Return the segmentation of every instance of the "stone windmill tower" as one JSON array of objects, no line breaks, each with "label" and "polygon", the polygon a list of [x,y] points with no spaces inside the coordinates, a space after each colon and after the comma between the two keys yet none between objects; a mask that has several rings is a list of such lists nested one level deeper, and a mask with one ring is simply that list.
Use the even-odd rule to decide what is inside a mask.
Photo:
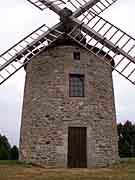
[{"label": "stone windmill tower", "polygon": [[[114,162],[118,159],[117,136],[116,127],[116,118],[114,100],[112,77],[112,71],[115,70],[127,79],[134,84],[135,66],[134,54],[135,46],[135,39],[119,29],[98,15],[115,2],[117,0],[96,0],[74,1],[70,0],[67,4],[69,8],[64,8],[65,1],[59,0],[54,1],[44,0],[28,0],[41,10],[48,8],[60,16],[60,22],[52,28],[43,25],[0,56],[1,61],[0,72],[1,84],[21,68],[25,66],[26,74],[22,120],[20,146],[20,159],[29,161],[49,167],[75,167],[79,168],[90,167],[100,167],[105,166]],[[74,13],[70,10],[74,10]]]}]

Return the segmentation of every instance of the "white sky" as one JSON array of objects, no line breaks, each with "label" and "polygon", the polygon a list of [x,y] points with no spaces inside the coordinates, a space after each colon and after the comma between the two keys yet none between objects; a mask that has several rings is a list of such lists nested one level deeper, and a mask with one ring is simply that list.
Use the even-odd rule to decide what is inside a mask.
[{"label": "white sky", "polygon": [[[0,54],[6,50],[28,34],[43,24],[46,24],[50,26],[54,25],[58,21],[58,17],[49,11],[47,10],[43,12],[39,10],[35,7],[30,4],[27,0],[3,0],[0,5]],[[23,69],[15,75],[2,85],[0,87],[0,133],[5,134],[9,139],[12,144],[19,144],[19,138],[21,119],[21,113],[23,96],[23,92],[25,76],[24,70]],[[123,122],[127,120],[131,120],[131,121],[135,122],[135,113],[134,109],[135,105],[135,88],[132,84],[116,73],[114,73],[114,81],[115,97],[117,117],[117,122]],[[135,38],[135,25],[134,21],[135,17],[135,0],[117,0],[119,1],[109,8],[106,12],[102,14],[105,18],[131,35]]]}]

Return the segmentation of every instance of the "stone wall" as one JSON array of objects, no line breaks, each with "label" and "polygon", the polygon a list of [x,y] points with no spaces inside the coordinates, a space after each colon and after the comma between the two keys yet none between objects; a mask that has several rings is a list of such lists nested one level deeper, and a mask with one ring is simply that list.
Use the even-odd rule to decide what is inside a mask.
[{"label": "stone wall", "polygon": [[[81,60],[73,60],[73,52],[78,47],[68,46],[59,46],[50,48],[33,59],[27,66],[26,73],[27,71],[26,82],[24,93],[24,97],[21,132],[20,145],[20,159],[35,162],[33,163],[41,164],[47,167],[67,167],[68,131],[68,127],[87,127],[87,167],[101,167],[110,164],[118,159],[117,137],[116,126],[116,119],[113,88],[112,75],[112,69],[94,55],[85,50],[86,49],[79,48],[81,55]],[[85,78],[85,97],[69,97],[69,74],[73,74],[84,74]]]}]

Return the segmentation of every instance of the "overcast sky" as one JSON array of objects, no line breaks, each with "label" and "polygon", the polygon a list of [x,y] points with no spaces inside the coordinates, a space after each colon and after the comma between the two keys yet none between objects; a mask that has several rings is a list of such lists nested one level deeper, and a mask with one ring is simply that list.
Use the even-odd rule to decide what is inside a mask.
[{"label": "overcast sky", "polygon": [[[0,54],[6,50],[28,34],[43,24],[46,24],[50,26],[54,25],[58,21],[58,17],[52,13],[47,10],[43,12],[39,10],[35,7],[30,4],[27,0],[5,0],[1,1],[0,8]],[[25,77],[25,73],[23,69],[22,69],[11,78],[4,83],[4,84],[0,86],[0,133],[6,135],[9,139],[12,144],[17,144],[18,146],[19,140],[20,129],[21,119],[21,115],[23,96],[24,85]],[[117,118],[117,122],[123,122],[127,120],[132,120],[130,121],[135,122],[135,88],[132,84],[116,73],[113,73],[114,81],[115,98],[116,106]],[[102,16],[134,37],[135,37],[135,25],[134,21],[135,17],[135,0],[118,0],[118,2],[116,3],[103,13]]]}]

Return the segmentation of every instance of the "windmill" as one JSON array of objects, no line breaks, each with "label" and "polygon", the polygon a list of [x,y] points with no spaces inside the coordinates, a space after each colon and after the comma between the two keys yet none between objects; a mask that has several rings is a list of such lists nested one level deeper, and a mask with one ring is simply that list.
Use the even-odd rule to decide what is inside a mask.
[{"label": "windmill", "polygon": [[[112,78],[111,74],[113,69],[133,84],[135,84],[135,61],[134,57],[135,53],[135,39],[100,16],[99,15],[118,0],[70,0],[67,2],[64,0],[27,0],[39,9],[44,10],[48,8],[60,16],[60,22],[51,28],[46,25],[40,27],[5,52],[0,57],[0,84],[4,83],[5,81],[23,67],[26,69],[26,80],[22,121],[20,147],[21,155],[21,159],[30,161],[53,167],[87,167],[102,166],[110,164],[118,159],[117,138],[116,130],[115,111],[113,92]],[[71,61],[73,55],[74,62]]]}]

